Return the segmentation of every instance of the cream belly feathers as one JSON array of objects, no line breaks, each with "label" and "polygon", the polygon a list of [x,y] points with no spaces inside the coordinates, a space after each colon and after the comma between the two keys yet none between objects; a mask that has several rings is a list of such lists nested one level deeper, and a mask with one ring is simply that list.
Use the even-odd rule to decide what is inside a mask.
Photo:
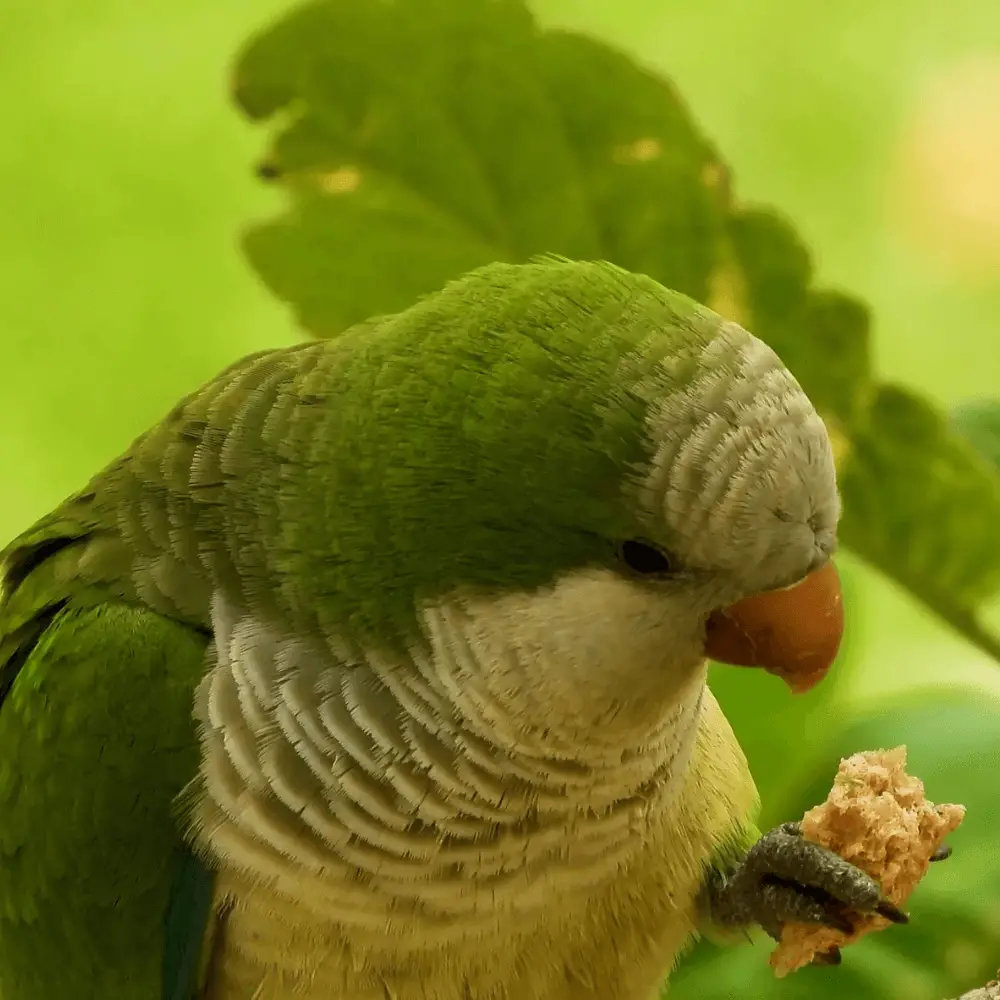
[{"label": "cream belly feathers", "polygon": [[[695,642],[672,640],[661,603],[647,590],[612,573],[577,573],[541,594],[449,602],[422,614],[427,648],[414,651],[410,668],[343,648],[332,671],[332,652],[281,639],[219,598],[214,605],[217,662],[198,693],[204,755],[200,798],[195,814],[199,841],[220,864],[217,899],[228,915],[215,942],[209,997],[213,1000],[418,1000],[644,1000],[655,996],[674,956],[695,929],[692,905],[707,859],[734,822],[753,810],[755,793],[744,756],[705,682],[705,667]],[[535,708],[525,705],[519,675],[535,669],[541,686]],[[608,649],[620,660],[617,672],[592,659]],[[600,679],[618,675],[616,691],[602,690]],[[578,625],[589,617],[600,644]],[[619,643],[607,643],[607,628],[617,628]],[[509,698],[518,691],[516,725]],[[680,660],[689,670],[663,669]]]}]

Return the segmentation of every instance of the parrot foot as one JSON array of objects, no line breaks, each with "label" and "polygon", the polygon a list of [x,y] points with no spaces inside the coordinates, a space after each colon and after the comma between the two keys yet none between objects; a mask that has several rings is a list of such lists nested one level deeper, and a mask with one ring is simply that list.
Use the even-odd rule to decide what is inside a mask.
[{"label": "parrot foot", "polygon": [[[852,914],[878,914],[896,924],[908,923],[908,917],[883,895],[877,882],[867,874],[832,851],[804,839],[799,823],[785,823],[773,829],[758,840],[735,870],[728,874],[715,872],[708,885],[708,906],[712,919],[721,926],[734,928],[757,923],[775,940],[780,939],[782,925],[787,922],[820,924],[848,933],[853,931]],[[840,963],[839,948],[815,957],[812,964],[833,965]],[[948,855],[939,851],[941,860]]]}]

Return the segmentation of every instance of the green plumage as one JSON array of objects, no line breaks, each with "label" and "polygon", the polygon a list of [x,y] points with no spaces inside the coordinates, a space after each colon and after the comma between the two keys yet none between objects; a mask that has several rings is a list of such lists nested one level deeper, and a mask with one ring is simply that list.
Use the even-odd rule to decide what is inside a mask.
[{"label": "green plumage", "polygon": [[190,695],[202,669],[207,637],[147,610],[118,603],[79,607],[71,600],[53,619],[27,655],[0,713],[0,995],[5,1000],[54,1000],[104,998],[147,1000],[160,996],[164,918],[173,874],[171,860],[180,844],[172,801],[198,766]]},{"label": "green plumage", "polygon": [[193,691],[205,668],[213,592],[222,591],[252,614],[301,636],[337,634],[365,647],[404,647],[415,631],[417,603],[463,587],[485,593],[536,588],[577,567],[613,565],[615,540],[640,536],[671,545],[662,525],[626,498],[625,486],[651,458],[644,377],[666,358],[676,387],[692,375],[695,355],[718,331],[719,318],[651,281],[604,265],[549,261],[522,267],[496,265],[474,273],[400,314],[369,321],[332,340],[254,355],[235,364],[188,398],[76,495],[6,548],[0,626],[0,994],[1,1000],[148,1000],[159,996],[166,915],[180,838],[173,800],[197,771],[198,755],[192,711]]}]

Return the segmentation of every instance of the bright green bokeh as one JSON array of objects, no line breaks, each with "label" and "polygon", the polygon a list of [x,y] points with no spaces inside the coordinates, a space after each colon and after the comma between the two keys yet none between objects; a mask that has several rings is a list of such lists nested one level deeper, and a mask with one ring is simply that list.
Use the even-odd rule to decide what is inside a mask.
[{"label": "bright green bokeh", "polygon": [[0,216],[0,346],[4,387],[0,431],[0,535],[10,536],[74,489],[199,382],[240,354],[297,338],[289,319],[244,263],[234,240],[239,225],[268,206],[269,197],[251,174],[257,139],[228,105],[227,71],[236,47],[255,25],[283,8],[282,2],[150,2],[45,0],[5,5],[0,42],[0,87],[6,96],[4,140],[0,143],[0,186],[6,192]]}]

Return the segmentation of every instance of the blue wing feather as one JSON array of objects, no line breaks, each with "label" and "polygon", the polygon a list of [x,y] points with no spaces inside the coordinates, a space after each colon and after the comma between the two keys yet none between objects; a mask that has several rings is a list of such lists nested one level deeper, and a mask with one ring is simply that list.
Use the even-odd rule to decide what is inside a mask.
[{"label": "blue wing feather", "polygon": [[212,915],[214,876],[207,866],[194,854],[186,849],[175,857],[176,870],[172,881],[170,901],[165,918],[164,962],[163,967],[163,1000],[192,1000],[198,995],[199,979],[207,934]]}]

